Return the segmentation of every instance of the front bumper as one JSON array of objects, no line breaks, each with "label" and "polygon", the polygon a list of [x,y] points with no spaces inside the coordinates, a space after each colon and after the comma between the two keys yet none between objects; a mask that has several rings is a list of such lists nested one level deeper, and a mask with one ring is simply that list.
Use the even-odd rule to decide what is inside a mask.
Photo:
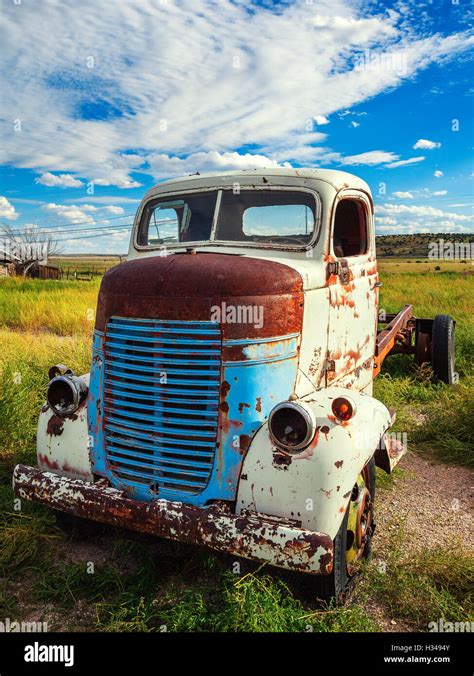
[{"label": "front bumper", "polygon": [[126,497],[123,492],[105,485],[105,482],[91,483],[82,480],[67,478],[54,473],[19,464],[15,467],[13,475],[13,490],[19,498],[47,505],[55,509],[100,522],[182,542],[205,545],[211,548],[253,560],[265,561],[274,566],[312,574],[327,574],[331,572],[333,563],[333,541],[328,535],[299,528],[289,521],[255,512],[238,515],[233,514],[226,503],[216,503],[204,508],[163,500],[152,502],[142,502]]}]

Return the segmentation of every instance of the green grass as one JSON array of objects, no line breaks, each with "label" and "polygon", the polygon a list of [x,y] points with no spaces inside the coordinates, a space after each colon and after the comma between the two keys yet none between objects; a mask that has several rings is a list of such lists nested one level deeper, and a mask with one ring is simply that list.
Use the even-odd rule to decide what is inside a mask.
[{"label": "green grass", "polygon": [[5,328],[11,328],[24,331],[54,333],[61,336],[68,336],[80,333],[91,334],[94,322],[97,297],[100,278],[87,283],[74,281],[36,280],[17,278],[2,278],[0,282],[0,309],[1,325]]},{"label": "green grass", "polygon": [[472,582],[474,575],[474,559],[472,553],[466,551],[459,545],[407,555],[403,545],[403,539],[398,532],[397,537],[398,544],[392,544],[386,564],[386,569],[383,573],[375,564],[368,564],[364,572],[366,578],[365,585],[371,595],[386,607],[391,618],[409,625],[415,631],[427,631],[428,623],[442,618],[447,621],[474,621],[473,589]]},{"label": "green grass", "polygon": [[0,329],[0,433],[1,437],[0,476],[4,467],[10,468],[14,459],[22,456],[29,457],[34,453],[36,428],[39,412],[44,402],[49,367],[57,363],[65,363],[78,373],[88,372],[91,358],[91,341],[89,336],[79,334],[75,336],[61,337],[48,334],[37,334],[21,333]]},{"label": "green grass", "polygon": [[248,574],[240,578],[227,572],[222,574],[218,585],[200,585],[199,589],[187,589],[178,594],[171,589],[157,599],[141,597],[128,603],[101,604],[98,608],[99,628],[109,631],[131,631],[228,632],[286,632],[373,631],[377,629],[375,622],[359,606],[308,612],[298,600],[293,597],[290,590],[282,581],[265,574]]}]

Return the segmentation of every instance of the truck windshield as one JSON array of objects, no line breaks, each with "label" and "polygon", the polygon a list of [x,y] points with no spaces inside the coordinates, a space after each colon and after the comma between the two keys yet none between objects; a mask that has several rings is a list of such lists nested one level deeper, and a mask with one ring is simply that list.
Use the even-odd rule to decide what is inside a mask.
[{"label": "truck windshield", "polygon": [[223,190],[186,194],[155,200],[146,205],[138,232],[137,243],[142,246],[152,246],[169,245],[191,242],[210,242],[214,241],[227,242],[302,246],[309,243],[313,235],[315,224],[315,199],[311,193],[301,191],[279,190],[242,190],[238,192],[231,190]]}]

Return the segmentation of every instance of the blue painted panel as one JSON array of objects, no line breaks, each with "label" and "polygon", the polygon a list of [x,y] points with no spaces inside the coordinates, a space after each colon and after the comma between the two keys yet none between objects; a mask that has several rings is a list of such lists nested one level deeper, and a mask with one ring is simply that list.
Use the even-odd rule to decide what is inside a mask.
[{"label": "blue painted panel", "polygon": [[228,363],[223,366],[223,381],[231,385],[226,399],[229,409],[227,413],[221,414],[219,436],[222,449],[216,460],[213,490],[222,499],[231,500],[235,499],[242,461],[253,435],[267,418],[272,408],[281,401],[287,400],[294,390],[297,371],[297,353],[287,358],[255,364],[251,362]]}]

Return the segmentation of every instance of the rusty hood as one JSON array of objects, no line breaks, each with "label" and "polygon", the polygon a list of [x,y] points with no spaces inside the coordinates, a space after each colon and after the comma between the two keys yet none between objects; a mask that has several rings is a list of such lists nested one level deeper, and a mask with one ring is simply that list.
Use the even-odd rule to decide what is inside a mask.
[{"label": "rusty hood", "polygon": [[258,306],[262,308],[264,320],[261,327],[247,324],[229,323],[223,324],[223,333],[225,338],[241,338],[278,336],[301,331],[303,308],[303,280],[301,274],[293,268],[277,261],[238,255],[206,252],[190,253],[183,252],[165,256],[147,257],[126,262],[108,271],[103,279],[99,295],[96,325],[97,330],[104,331],[108,320],[111,316],[194,321],[205,321],[211,318],[212,307],[223,304],[232,305]]}]

